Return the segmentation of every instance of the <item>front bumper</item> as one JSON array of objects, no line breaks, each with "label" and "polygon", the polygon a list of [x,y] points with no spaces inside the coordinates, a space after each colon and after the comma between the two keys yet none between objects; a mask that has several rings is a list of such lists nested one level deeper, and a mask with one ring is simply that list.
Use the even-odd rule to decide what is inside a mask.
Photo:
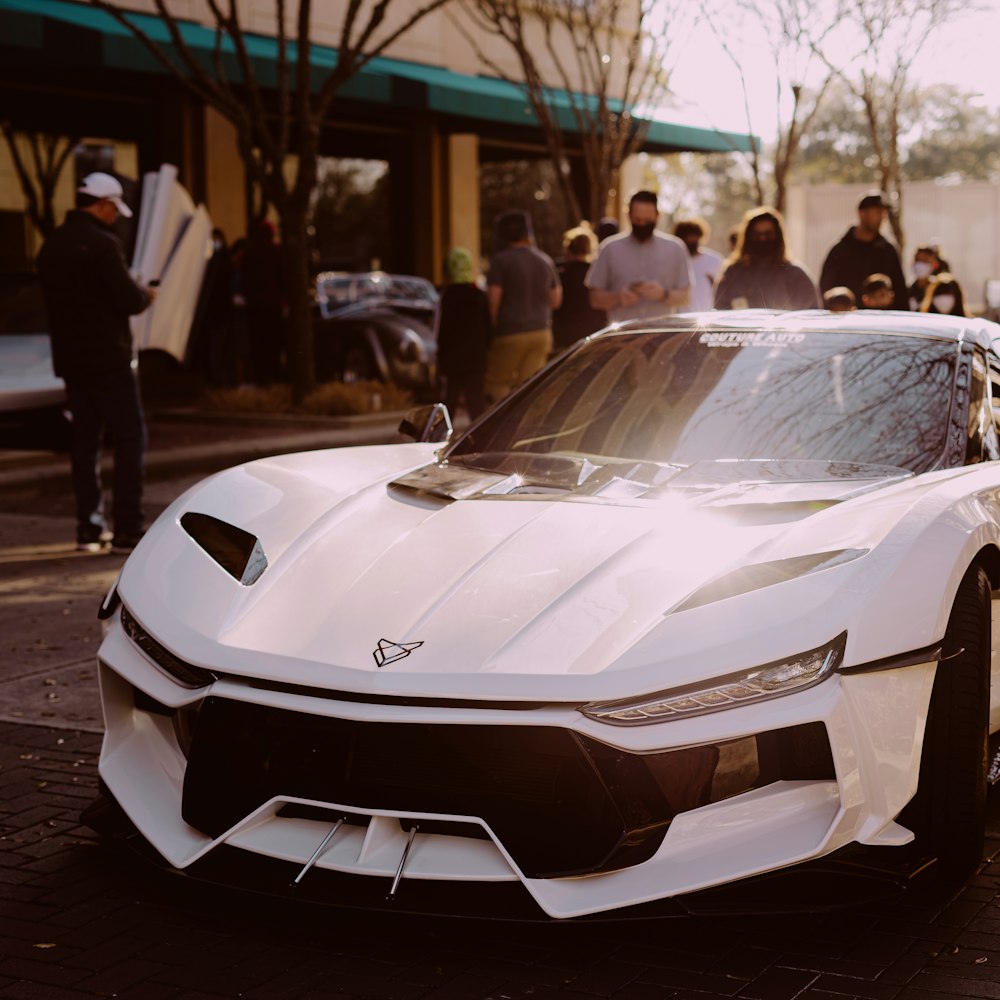
[{"label": "front bumper", "polygon": [[[829,681],[787,698],[698,718],[635,728],[611,727],[585,718],[570,707],[503,709],[375,704],[258,686],[227,677],[200,691],[185,690],[161,672],[126,638],[116,618],[101,648],[101,683],[107,731],[100,763],[101,778],[143,836],[174,869],[211,868],[224,854],[255,855],[283,866],[289,882],[309,861],[335,821],[347,817],[304,880],[314,886],[328,873],[372,879],[372,886],[398,881],[400,898],[413,886],[510,886],[552,917],[575,917],[650,904],[821,858],[854,843],[901,846],[913,837],[892,821],[915,790],[920,741],[935,664]],[[807,735],[814,759],[805,762],[794,741]]]}]

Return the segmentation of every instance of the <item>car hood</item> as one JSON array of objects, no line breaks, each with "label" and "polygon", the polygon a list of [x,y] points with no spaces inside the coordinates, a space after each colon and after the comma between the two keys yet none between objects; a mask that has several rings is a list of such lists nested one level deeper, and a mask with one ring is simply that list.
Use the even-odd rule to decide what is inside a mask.
[{"label": "car hood", "polygon": [[[358,693],[404,696],[555,700],[624,696],[638,689],[691,682],[726,667],[696,654],[724,627],[732,632],[733,658],[746,631],[778,632],[787,654],[814,647],[817,630],[828,640],[844,627],[828,620],[831,587],[864,601],[864,586],[850,586],[870,552],[929,487],[900,469],[807,463],[778,472],[759,462],[755,481],[745,463],[714,463],[679,471],[638,495],[620,479],[595,494],[582,489],[552,492],[524,483],[497,488],[507,477],[428,463],[430,445],[400,445],[267,459],[221,473],[180,498],[152,528],[124,569],[119,592],[128,608],[163,645],[187,661],[232,674]],[[679,611],[694,591],[743,567],[823,552],[848,552],[847,563],[780,584],[780,631],[753,611],[756,593]],[[226,571],[181,522],[190,511],[227,522],[257,541],[268,567],[248,586]],[[665,676],[664,649],[678,661]]]}]

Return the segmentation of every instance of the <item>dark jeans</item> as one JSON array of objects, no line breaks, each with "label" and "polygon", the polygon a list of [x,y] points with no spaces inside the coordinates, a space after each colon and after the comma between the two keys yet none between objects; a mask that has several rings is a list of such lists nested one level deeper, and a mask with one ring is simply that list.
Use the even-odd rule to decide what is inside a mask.
[{"label": "dark jeans", "polygon": [[471,419],[475,420],[483,413],[486,407],[483,390],[484,374],[480,372],[452,374],[443,376],[445,395],[445,403],[453,419],[456,415],[460,400],[464,398],[465,405]]},{"label": "dark jeans", "polygon": [[252,364],[253,382],[259,386],[266,386],[280,380],[283,331],[282,326],[282,307],[257,304],[246,308],[246,316]]},{"label": "dark jeans", "polygon": [[143,454],[146,442],[146,430],[137,377],[132,369],[79,380],[67,380],[67,396],[72,418],[72,444],[71,457],[79,541],[93,541],[105,527],[100,470],[101,447],[104,430],[109,431],[114,451],[113,496],[113,522],[116,536],[137,536],[143,529],[142,501]]}]

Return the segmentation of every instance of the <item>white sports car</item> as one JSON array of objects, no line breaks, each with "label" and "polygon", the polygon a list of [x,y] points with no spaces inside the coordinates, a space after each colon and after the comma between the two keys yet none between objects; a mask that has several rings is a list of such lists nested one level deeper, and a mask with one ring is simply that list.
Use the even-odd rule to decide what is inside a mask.
[{"label": "white sports car", "polygon": [[990,650],[1000,578],[1000,453],[993,404],[1000,394],[999,326],[981,320],[911,314],[746,311],[682,316],[612,328],[575,346],[455,440],[316,452],[258,460],[211,477],[179,498],[146,533],[101,609],[108,627],[99,655],[106,730],[99,770],[106,791],[169,866],[251,887],[306,892],[335,903],[395,900],[400,907],[492,911],[520,900],[551,917],[695,907],[725,886],[749,906],[784,871],[807,896],[830,873],[901,882],[936,859],[935,869],[964,874],[980,860],[992,735],[1000,728],[1000,663]]}]

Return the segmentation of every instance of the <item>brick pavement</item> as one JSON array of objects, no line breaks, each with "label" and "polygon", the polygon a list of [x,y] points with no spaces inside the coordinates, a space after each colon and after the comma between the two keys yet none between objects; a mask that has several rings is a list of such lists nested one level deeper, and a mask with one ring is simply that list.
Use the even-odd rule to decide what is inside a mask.
[{"label": "brick pavement", "polygon": [[[735,997],[747,1000],[939,1000],[943,997],[1000,998],[1000,795],[993,795],[987,855],[981,870],[964,887],[943,898],[906,898],[831,914],[788,917],[690,918],[638,923],[525,924],[416,918],[315,907],[225,891],[158,873],[117,843],[100,844],[78,821],[79,811],[95,795],[99,734],[55,725],[39,711],[37,726],[0,721],[0,999],[57,1000],[114,996],[135,1000],[247,997],[260,1000],[334,997],[379,1000],[680,1000]],[[37,518],[69,515],[65,499],[47,489],[25,503],[25,513]],[[32,668],[59,666],[60,651],[53,645],[21,657]],[[51,565],[33,554],[32,573],[66,573],[63,555],[46,550]],[[14,518],[13,527],[36,543],[52,540]],[[87,586],[89,623],[94,598],[107,586]],[[70,526],[52,525],[50,535],[70,538]],[[61,609],[68,627],[75,627],[73,615]]]},{"label": "brick pavement", "polygon": [[966,886],[943,897],[909,898],[830,914],[772,917],[695,917],[635,923],[525,924],[420,918],[322,908],[222,890],[159,873],[118,843],[101,844],[78,820],[79,809],[95,794],[99,734],[0,722],[0,998],[64,1000],[111,996],[141,1000],[241,997],[269,1000],[360,997],[381,1000],[573,1000],[692,1000],[728,996],[748,1000],[939,1000],[943,997],[1000,998],[1000,860],[1000,795],[992,801],[986,860]]}]

